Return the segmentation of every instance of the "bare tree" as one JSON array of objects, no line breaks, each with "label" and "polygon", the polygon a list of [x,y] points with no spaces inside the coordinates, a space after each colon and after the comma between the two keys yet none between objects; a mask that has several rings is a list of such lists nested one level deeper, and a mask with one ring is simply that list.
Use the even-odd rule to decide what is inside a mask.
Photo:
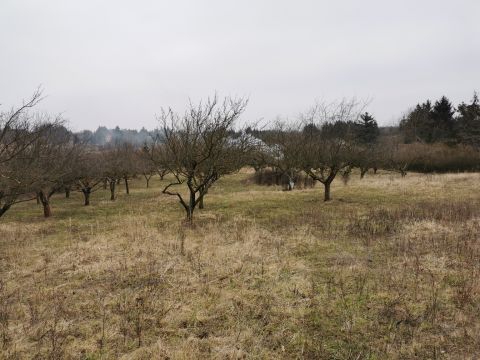
[{"label": "bare tree", "polygon": [[289,125],[285,122],[279,120],[275,124],[274,130],[270,132],[265,138],[268,147],[264,147],[262,152],[256,150],[255,155],[258,163],[259,156],[263,156],[263,162],[267,164],[281,177],[286,177],[286,190],[293,190],[296,182],[302,170],[302,166],[301,158],[303,155],[302,145],[303,137],[298,124]]},{"label": "bare tree", "polygon": [[148,153],[142,150],[135,150],[135,159],[136,167],[139,173],[145,178],[146,182],[146,187],[149,188],[150,181],[153,176],[157,173],[162,173],[161,177],[162,181],[165,174],[160,171],[151,160],[151,158]]},{"label": "bare tree", "polygon": [[135,147],[130,143],[125,142],[116,145],[116,151],[119,158],[119,162],[122,178],[125,184],[125,188],[127,195],[130,193],[129,179],[130,179],[136,175],[138,170],[138,166]]},{"label": "bare tree", "polygon": [[160,178],[160,180],[164,180],[164,178],[168,173],[169,175],[169,170],[164,168],[157,168],[156,171]]},{"label": "bare tree", "polygon": [[303,170],[314,180],[321,182],[324,186],[324,200],[327,201],[331,200],[330,190],[331,184],[337,175],[346,170],[354,164],[355,145],[356,141],[354,129],[355,123],[364,109],[364,105],[360,104],[357,100],[353,98],[327,104],[325,103],[318,103],[308,112],[301,117],[306,125],[310,125],[312,129],[316,128],[319,131],[304,131],[303,145]]},{"label": "bare tree", "polygon": [[382,146],[376,142],[377,143],[365,144],[357,144],[356,149],[353,155],[354,159],[353,163],[354,167],[357,167],[360,171],[360,178],[363,179],[366,173],[372,168],[376,174],[377,169],[381,166],[383,157],[384,157]]},{"label": "bare tree", "polygon": [[26,156],[18,156],[13,158],[6,164],[2,164],[0,179],[0,217],[4,215],[14,204],[35,199],[36,195],[33,190],[36,184],[37,180],[31,176],[29,169],[31,164],[34,162],[33,158]]},{"label": "bare tree", "polygon": [[110,147],[102,150],[101,154],[103,170],[103,187],[105,190],[108,184],[110,192],[110,200],[113,201],[116,199],[116,187],[118,180],[122,178],[123,174],[121,164],[121,159],[115,147]]},{"label": "bare tree", "polygon": [[45,117],[30,115],[29,110],[38,104],[41,99],[41,90],[37,89],[30,99],[17,108],[10,111],[0,113],[0,217],[6,213],[14,204],[36,198],[35,190],[48,173],[46,169],[39,171],[37,167],[39,156],[44,156],[45,148],[39,146],[41,138],[45,137],[53,127],[59,125],[57,120],[51,121]]},{"label": "bare tree", "polygon": [[[247,100],[226,98],[219,104],[217,96],[197,105],[190,104],[188,110],[181,116],[171,110],[162,110],[159,120],[163,131],[164,141],[158,140],[152,146],[156,148],[148,153],[153,154],[152,159],[159,168],[168,169],[175,179],[165,186],[163,193],[178,197],[179,201],[186,213],[187,220],[191,223],[195,208],[199,205],[213,184],[220,178],[239,169],[245,161],[245,156],[249,149],[249,145],[244,136],[240,136],[235,139],[231,136],[235,122],[243,112],[247,104]],[[180,190],[173,190],[180,185],[186,186],[187,196]]]},{"label": "bare tree", "polygon": [[379,145],[381,152],[381,167],[386,170],[400,173],[402,177],[406,177],[409,164],[422,157],[423,154],[417,153],[415,147],[407,144],[403,144],[399,138],[393,138],[385,139]]},{"label": "bare tree", "polygon": [[104,170],[100,153],[92,150],[91,150],[84,153],[79,160],[75,169],[76,177],[75,184],[77,190],[83,194],[84,198],[84,205],[86,206],[90,205],[90,198],[91,194],[101,188],[104,178]]},{"label": "bare tree", "polygon": [[29,147],[30,144],[41,135],[44,128],[37,127],[31,116],[28,114],[28,110],[36,106],[42,98],[41,89],[37,89],[28,101],[24,101],[22,105],[16,109],[12,109],[8,112],[0,112],[0,164],[4,164],[18,156]]},{"label": "bare tree", "polygon": [[[144,144],[143,148],[141,152],[138,156],[142,158],[142,162],[140,166],[140,172],[144,172],[145,169],[147,174],[152,170],[158,174],[161,181],[170,171],[167,167],[166,169],[164,162],[160,162],[156,160],[163,158],[163,150],[164,152],[162,144],[165,142],[161,133],[157,132],[155,137],[153,137],[153,145],[148,143]],[[147,183],[147,188],[149,185],[149,179],[144,175],[146,179]],[[153,158],[155,161],[152,161]]]},{"label": "bare tree", "polygon": [[[79,149],[81,144],[75,140],[71,132],[64,127],[60,118],[56,118],[53,122],[47,123],[47,129],[31,146],[34,160],[30,167],[31,172],[33,177],[37,179],[35,187],[35,192],[43,207],[44,216],[49,217],[52,215],[50,203],[50,199],[53,194],[70,186],[74,175],[74,167],[76,162]],[[52,123],[56,126],[50,126]]]},{"label": "bare tree", "polygon": [[103,185],[104,189],[109,185],[111,195],[110,199],[115,201],[116,187],[123,178],[125,185],[126,193],[129,194],[129,179],[137,174],[141,166],[137,151],[132,144],[126,143],[116,143],[115,145],[104,148],[101,153],[104,174]]}]

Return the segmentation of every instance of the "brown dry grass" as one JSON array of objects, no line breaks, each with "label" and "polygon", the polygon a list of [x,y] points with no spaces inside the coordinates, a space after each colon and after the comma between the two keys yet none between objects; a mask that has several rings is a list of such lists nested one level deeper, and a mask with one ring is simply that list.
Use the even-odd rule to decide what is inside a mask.
[{"label": "brown dry grass", "polygon": [[100,192],[93,195],[91,208],[83,208],[79,197],[66,200],[59,196],[52,201],[54,217],[44,221],[36,204],[28,203],[14,208],[0,222],[0,355],[7,359],[40,358],[67,359],[232,359],[253,358],[348,359],[477,358],[480,353],[479,283],[480,259],[480,211],[479,174],[418,175],[410,173],[405,179],[389,174],[371,175],[360,181],[356,175],[346,187],[338,180],[333,189],[334,200],[328,204],[321,201],[321,188],[284,192],[276,188],[245,185],[246,171],[222,180],[209,194],[205,210],[198,212],[195,226],[188,228],[181,223],[183,215],[175,200],[160,194],[160,182],[147,191],[141,181],[134,182],[131,196],[121,195],[115,203],[108,202],[108,194]]}]

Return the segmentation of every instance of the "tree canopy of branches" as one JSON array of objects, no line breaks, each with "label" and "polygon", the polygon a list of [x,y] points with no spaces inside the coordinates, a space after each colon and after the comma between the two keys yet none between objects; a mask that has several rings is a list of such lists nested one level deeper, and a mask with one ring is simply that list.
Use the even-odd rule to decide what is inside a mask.
[{"label": "tree canopy of branches", "polygon": [[138,164],[136,154],[136,150],[134,146],[130,143],[123,142],[115,145],[115,151],[118,158],[118,162],[121,178],[123,178],[127,195],[130,193],[129,183],[129,179],[136,175],[138,168]]},{"label": "tree canopy of branches", "polygon": [[35,192],[46,179],[52,180],[58,174],[49,167],[39,167],[40,163],[51,154],[52,147],[46,145],[46,139],[50,137],[54,129],[60,125],[59,119],[51,120],[48,116],[34,115],[30,114],[29,110],[37,105],[41,98],[41,92],[39,88],[29,100],[25,102],[19,107],[8,112],[0,112],[0,216],[6,213],[15,203],[29,200],[36,197]]},{"label": "tree canopy of branches", "polygon": [[[157,167],[169,170],[174,179],[165,186],[163,193],[177,197],[186,214],[187,221],[192,221],[195,208],[203,202],[203,198],[211,187],[218,179],[239,169],[245,163],[247,154],[251,146],[246,136],[241,136],[234,139],[228,135],[233,131],[235,123],[246,108],[247,100],[226,98],[220,103],[216,95],[215,97],[197,105],[190,104],[186,111],[182,116],[170,110],[162,110],[159,120],[163,133],[163,141],[159,140],[152,145],[155,149],[149,152]],[[187,194],[177,187],[182,186],[186,188]]]},{"label": "tree canopy of branches", "polygon": [[162,181],[166,173],[161,169],[157,169],[155,165],[151,160],[150,155],[141,149],[137,149],[135,152],[135,163],[137,170],[145,179],[146,183],[146,187],[149,188],[151,178],[157,173],[158,173]]},{"label": "tree canopy of branches", "polygon": [[63,126],[61,119],[57,119],[45,125],[46,129],[42,132],[42,136],[38,137],[32,145],[33,161],[30,167],[30,175],[37,181],[34,189],[43,207],[44,217],[51,217],[50,197],[55,193],[68,187],[70,187],[74,179],[75,169],[74,167],[79,154],[81,144],[77,142],[72,133]]},{"label": "tree canopy of branches", "polygon": [[357,137],[355,131],[355,125],[359,118],[364,106],[355,99],[345,99],[330,104],[322,103],[318,103],[307,113],[302,116],[305,124],[314,124],[317,131],[303,131],[304,136],[302,141],[303,143],[302,167],[305,173],[313,179],[323,184],[325,189],[324,194],[324,200],[328,202],[331,198],[330,191],[331,184],[338,174],[344,172],[348,172],[354,163],[354,155],[356,148]]},{"label": "tree canopy of branches", "polygon": [[29,100],[25,102],[19,107],[8,112],[0,112],[0,164],[4,164],[18,156],[29,147],[29,146],[34,140],[40,136],[43,130],[42,128],[37,128],[32,116],[28,112],[28,110],[36,106],[41,99],[41,91],[39,88]]},{"label": "tree canopy of branches", "polygon": [[[268,146],[264,146],[262,151],[264,163],[271,167],[278,175],[286,178],[287,182],[287,190],[293,190],[293,189],[301,171],[302,141],[303,138],[298,125],[293,125],[289,126],[285,122],[277,121],[273,130],[264,137],[265,141]],[[258,151],[255,156],[258,157]]]},{"label": "tree canopy of branches", "polygon": [[90,205],[90,198],[91,194],[100,188],[105,178],[105,172],[101,157],[99,152],[87,149],[81,156],[78,161],[75,168],[75,185],[77,190],[83,194],[84,198],[84,205],[86,206]]},{"label": "tree canopy of branches", "polygon": [[116,199],[116,186],[118,181],[123,177],[122,160],[117,147],[108,147],[101,150],[101,162],[103,166],[103,176],[104,186],[109,185],[110,195],[110,200],[113,201]]}]

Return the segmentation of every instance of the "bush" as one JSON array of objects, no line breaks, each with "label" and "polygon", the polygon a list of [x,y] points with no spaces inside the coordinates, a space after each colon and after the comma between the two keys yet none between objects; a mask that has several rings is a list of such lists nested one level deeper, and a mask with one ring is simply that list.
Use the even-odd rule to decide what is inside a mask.
[{"label": "bush", "polygon": [[[257,171],[252,175],[251,180],[254,184],[270,186],[274,185],[281,186],[284,190],[288,189],[288,185],[289,181],[287,176],[278,171],[270,169],[263,169],[258,171]],[[304,188],[313,188],[315,185],[315,181],[303,173],[300,172],[294,176],[295,188],[301,189]]]},{"label": "bush", "polygon": [[461,172],[476,171],[480,170],[480,152],[472,147],[462,145],[450,146],[443,144],[435,144],[431,145],[421,144],[405,145],[410,148],[409,150],[416,154],[409,163],[408,168],[409,171],[428,173],[434,172],[438,173],[453,172]]}]

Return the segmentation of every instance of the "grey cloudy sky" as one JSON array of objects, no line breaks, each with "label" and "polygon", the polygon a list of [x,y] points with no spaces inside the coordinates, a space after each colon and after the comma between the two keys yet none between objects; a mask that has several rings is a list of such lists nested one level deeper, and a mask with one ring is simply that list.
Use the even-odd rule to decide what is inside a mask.
[{"label": "grey cloudy sky", "polygon": [[94,129],[99,125],[136,128],[156,126],[155,114],[165,105],[182,110],[189,97],[194,101],[212,94],[247,96],[251,99],[243,120],[272,119],[279,115],[293,117],[318,99],[329,100],[346,96],[373,99],[369,107],[381,125],[398,119],[405,110],[417,102],[446,95],[456,103],[470,99],[474,90],[480,90],[480,0],[408,0],[398,1],[376,0],[315,1],[311,0],[178,0],[172,1],[134,0],[0,0],[0,102],[4,110],[26,98],[41,83],[47,96],[39,108],[54,113],[62,112],[74,129]]}]

